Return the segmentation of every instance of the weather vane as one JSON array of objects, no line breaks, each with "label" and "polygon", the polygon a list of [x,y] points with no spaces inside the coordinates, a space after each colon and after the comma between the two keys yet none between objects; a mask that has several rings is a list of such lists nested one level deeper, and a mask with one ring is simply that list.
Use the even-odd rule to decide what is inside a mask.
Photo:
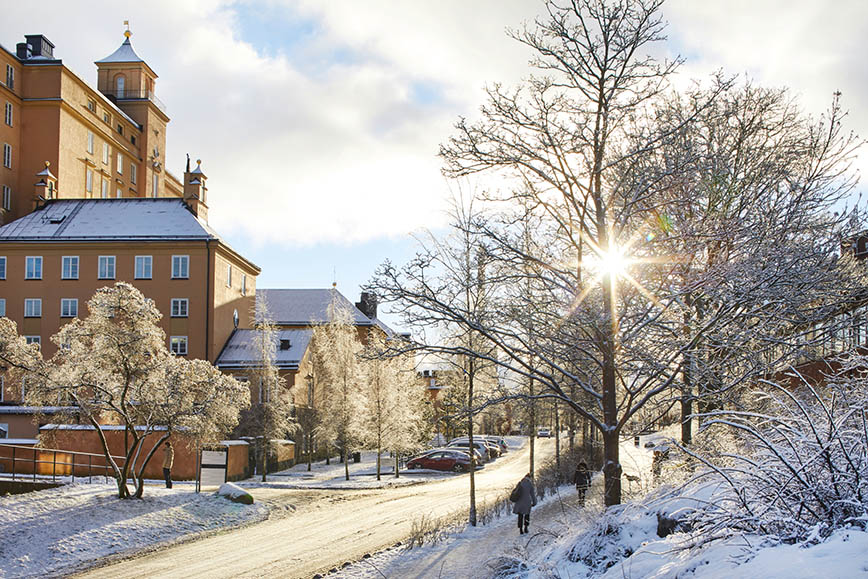
[{"label": "weather vane", "polygon": [[126,27],[126,31],[125,29],[124,36],[128,39],[129,39],[132,33],[131,33],[129,25],[129,20],[124,20],[124,24]]}]

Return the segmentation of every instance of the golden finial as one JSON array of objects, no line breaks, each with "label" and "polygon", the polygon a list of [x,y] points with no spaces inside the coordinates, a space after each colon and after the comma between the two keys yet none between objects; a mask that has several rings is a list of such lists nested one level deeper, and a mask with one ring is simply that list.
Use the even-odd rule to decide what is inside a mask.
[{"label": "golden finial", "polygon": [[197,166],[202,164],[200,163],[202,162],[201,159],[197,159]]},{"label": "golden finial", "polygon": [[50,165],[50,161],[46,160],[44,163],[46,169],[48,169]]},{"label": "golden finial", "polygon": [[130,38],[132,34],[129,27],[129,21],[125,19],[124,24],[126,27],[126,29],[124,33],[124,36],[128,39]]}]

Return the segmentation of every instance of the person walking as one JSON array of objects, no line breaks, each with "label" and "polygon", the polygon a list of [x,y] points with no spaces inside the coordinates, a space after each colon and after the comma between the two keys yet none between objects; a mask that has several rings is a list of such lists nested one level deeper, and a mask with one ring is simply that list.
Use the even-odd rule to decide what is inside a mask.
[{"label": "person walking", "polygon": [[574,477],[574,484],[575,484],[580,505],[584,507],[586,498],[586,492],[589,488],[591,483],[591,476],[588,470],[587,465],[583,460],[577,465]]},{"label": "person walking", "polygon": [[518,527],[521,534],[527,534],[528,530],[531,508],[537,504],[536,495],[532,477],[529,472],[518,483],[510,496],[514,503],[513,513],[518,515]]},{"label": "person walking", "polygon": [[166,486],[166,488],[172,489],[171,471],[174,459],[174,451],[170,441],[166,441],[164,451],[163,470]]}]

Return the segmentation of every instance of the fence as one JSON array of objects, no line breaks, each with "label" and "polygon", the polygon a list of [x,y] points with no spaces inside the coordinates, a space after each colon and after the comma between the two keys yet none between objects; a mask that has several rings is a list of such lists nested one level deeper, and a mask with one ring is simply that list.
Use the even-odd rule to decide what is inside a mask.
[{"label": "fence", "polygon": [[[35,483],[39,476],[41,481],[50,477],[53,483],[59,477],[71,477],[73,483],[76,477],[92,480],[93,476],[102,476],[107,480],[113,478],[112,467],[106,463],[106,457],[100,454],[0,443],[0,473],[7,473],[11,475],[11,480],[25,480],[29,478]],[[120,467],[125,461],[125,457],[112,456]]]}]

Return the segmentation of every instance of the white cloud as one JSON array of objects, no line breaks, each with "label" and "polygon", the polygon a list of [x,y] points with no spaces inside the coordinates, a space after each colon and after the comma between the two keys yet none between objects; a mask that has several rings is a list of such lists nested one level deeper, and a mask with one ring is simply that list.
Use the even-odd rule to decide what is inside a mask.
[{"label": "white cloud", "polygon": [[[510,84],[528,74],[526,50],[503,33],[542,11],[541,3],[524,1],[426,2],[272,0],[229,2],[215,0],[138,2],[96,1],[86,11],[73,3],[57,0],[43,2],[39,11],[23,2],[6,5],[0,25],[0,40],[10,49],[28,33],[45,33],[57,46],[57,54],[86,81],[95,82],[94,61],[112,52],[121,41],[122,20],[131,20],[135,50],[158,72],[157,92],[174,121],[169,125],[168,162],[170,172],[181,173],[185,151],[202,160],[209,186],[212,224],[223,233],[288,244],[362,241],[439,224],[448,190],[439,172],[438,145],[447,139],[458,115],[473,115],[483,101],[481,86],[495,80]],[[811,110],[821,110],[835,89],[843,90],[856,128],[868,127],[868,117],[860,107],[868,95],[862,45],[868,20],[862,1],[838,2],[833,11],[813,1],[702,2],[671,0],[665,5],[671,43],[689,58],[687,74],[703,74],[721,67],[732,73],[747,71],[764,83],[793,85]]]}]

